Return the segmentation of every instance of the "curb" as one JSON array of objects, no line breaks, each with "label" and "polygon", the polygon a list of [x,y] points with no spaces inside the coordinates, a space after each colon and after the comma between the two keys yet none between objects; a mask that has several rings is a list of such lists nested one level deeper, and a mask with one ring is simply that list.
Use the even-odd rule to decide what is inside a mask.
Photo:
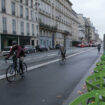
[{"label": "curb", "polygon": [[67,100],[66,99],[62,105],[68,105],[79,96],[80,96],[77,92],[78,90],[82,90],[82,86],[85,84],[85,80],[87,76],[88,78],[89,74],[90,76],[96,66],[96,64],[100,59],[101,53],[94,63],[90,68],[89,70],[83,77],[74,89],[72,93],[70,95]]}]

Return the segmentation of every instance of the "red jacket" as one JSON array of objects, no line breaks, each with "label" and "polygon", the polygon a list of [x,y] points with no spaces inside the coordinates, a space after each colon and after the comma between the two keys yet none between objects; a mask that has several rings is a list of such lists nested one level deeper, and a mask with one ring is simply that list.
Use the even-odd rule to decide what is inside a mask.
[{"label": "red jacket", "polygon": [[24,51],[22,47],[18,45],[14,46],[16,47],[12,47],[12,49],[10,51],[9,55],[6,57],[8,58],[12,55],[14,51],[17,51],[16,56],[18,58],[23,57],[21,56],[25,56],[25,55]]}]

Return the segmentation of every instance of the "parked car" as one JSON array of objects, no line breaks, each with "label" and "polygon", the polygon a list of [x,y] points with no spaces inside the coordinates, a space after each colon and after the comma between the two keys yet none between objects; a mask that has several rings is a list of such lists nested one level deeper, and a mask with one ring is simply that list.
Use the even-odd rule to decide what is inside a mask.
[{"label": "parked car", "polygon": [[79,47],[84,48],[85,46],[85,44],[78,44],[77,47]]},{"label": "parked car", "polygon": [[4,48],[2,52],[3,57],[4,56],[7,56],[10,52],[10,51],[12,48],[12,46],[8,46]]},{"label": "parked car", "polygon": [[92,47],[96,47],[97,45],[96,44],[92,44]]},{"label": "parked car", "polygon": [[31,45],[25,45],[24,48],[25,53],[29,53],[27,54],[31,53],[35,53],[36,52],[36,48],[35,48]]},{"label": "parked car", "polygon": [[89,44],[85,44],[85,47],[89,47]]},{"label": "parked car", "polygon": [[60,44],[56,44],[55,48],[58,49],[60,48]]},{"label": "parked car", "polygon": [[40,47],[39,45],[39,51],[48,51],[49,49],[50,48],[43,46],[45,45],[41,45]]}]

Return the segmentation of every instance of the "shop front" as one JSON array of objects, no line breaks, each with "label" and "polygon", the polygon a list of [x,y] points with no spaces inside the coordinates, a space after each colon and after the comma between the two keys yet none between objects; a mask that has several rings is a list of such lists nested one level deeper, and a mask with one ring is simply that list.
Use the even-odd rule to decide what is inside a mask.
[{"label": "shop front", "polygon": [[19,36],[19,44],[22,46],[26,45],[30,45],[30,38],[32,37],[28,36]]},{"label": "shop front", "polygon": [[20,45],[22,46],[26,45],[30,45],[30,36],[23,36],[15,35],[5,34],[1,34],[0,38],[1,40],[1,49],[2,51],[5,47],[10,46],[12,46],[12,42],[15,41]]},{"label": "shop front", "polygon": [[55,42],[55,47],[58,43],[59,44],[63,46],[64,46],[64,35],[61,33],[56,33]]},{"label": "shop front", "polygon": [[40,46],[43,46],[47,48],[52,48],[52,38],[51,37],[41,36],[40,39]]},{"label": "shop front", "polygon": [[13,41],[16,41],[18,44],[19,41],[17,40],[19,40],[18,37],[19,36],[14,35],[16,36],[4,34],[1,34],[1,49],[2,51],[5,47],[10,46],[11,46]]}]

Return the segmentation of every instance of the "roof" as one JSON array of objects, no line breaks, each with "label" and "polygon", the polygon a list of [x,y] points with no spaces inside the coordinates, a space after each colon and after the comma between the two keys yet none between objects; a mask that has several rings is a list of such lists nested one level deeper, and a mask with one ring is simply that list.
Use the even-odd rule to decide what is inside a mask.
[{"label": "roof", "polygon": [[71,5],[73,4],[69,1],[71,0],[67,0],[67,2]]}]

